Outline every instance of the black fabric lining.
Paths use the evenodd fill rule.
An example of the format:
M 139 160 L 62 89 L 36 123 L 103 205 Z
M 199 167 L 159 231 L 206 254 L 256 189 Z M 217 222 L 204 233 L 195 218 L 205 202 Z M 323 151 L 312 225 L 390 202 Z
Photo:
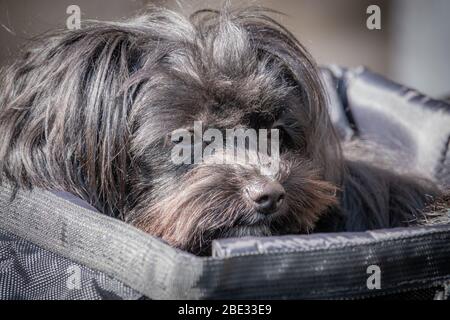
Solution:
M 342 243 L 335 247 L 322 247 L 311 244 L 311 250 L 297 251 L 293 250 L 218 258 L 210 257 L 197 257 L 174 249 L 160 241 L 118 220 L 83 209 L 48 192 L 36 190 L 32 192 L 19 191 L 15 201 L 9 202 L 11 189 L 0 186 L 0 228 L 58 255 L 93 270 L 101 272 L 152 299 L 218 299 L 222 298 L 251 299 L 263 298 L 270 299 L 290 298 L 319 299 L 351 299 L 391 294 L 426 288 L 447 281 L 450 277 L 450 226 L 440 226 L 408 230 L 404 233 L 385 231 L 383 237 L 376 238 L 369 233 L 346 234 L 345 238 L 338 234 L 323 235 L 329 243 Z M 373 291 L 366 288 L 366 267 L 372 264 L 378 265 L 382 271 L 382 289 Z

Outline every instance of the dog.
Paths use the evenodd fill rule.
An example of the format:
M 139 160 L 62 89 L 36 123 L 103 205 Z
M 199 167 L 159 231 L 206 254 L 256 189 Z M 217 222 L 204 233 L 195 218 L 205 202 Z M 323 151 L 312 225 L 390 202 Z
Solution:
M 130 20 L 119 22 L 86 22 L 82 29 L 57 31 L 40 38 L 13 64 L 3 71 L 0 98 L 0 166 L 2 181 L 23 189 L 38 188 L 67 191 L 83 199 L 103 213 L 129 223 L 177 248 L 201 255 L 207 253 L 214 238 L 279 235 L 339 231 L 357 231 L 413 225 L 421 219 L 422 211 L 432 197 L 441 193 L 433 181 L 411 175 L 402 175 L 373 163 L 347 158 L 328 114 L 325 94 L 316 64 L 308 52 L 290 32 L 272 18 L 269 10 L 260 8 L 201 10 L 189 17 L 161 8 L 150 8 L 146 13 Z M 236 151 L 236 145 L 225 148 L 222 155 L 233 160 L 222 165 L 214 161 L 215 155 L 206 156 L 201 163 L 174 163 L 171 159 L 172 149 L 181 142 L 170 137 L 175 130 L 183 128 L 191 132 L 194 121 L 200 121 L 205 128 L 216 128 L 221 132 L 235 128 L 276 130 L 279 135 L 279 166 L 274 170 L 257 161 L 250 164 L 238 157 L 228 157 Z

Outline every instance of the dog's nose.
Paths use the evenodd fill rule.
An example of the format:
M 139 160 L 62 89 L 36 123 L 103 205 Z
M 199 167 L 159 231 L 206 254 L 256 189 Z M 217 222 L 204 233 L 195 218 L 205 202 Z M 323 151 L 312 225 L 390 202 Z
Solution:
M 285 197 L 285 191 L 283 187 L 280 183 L 273 181 L 264 184 L 255 188 L 253 188 L 249 191 L 249 195 L 251 199 L 254 203 L 255 209 L 259 212 L 266 215 L 274 213 L 279 209 Z

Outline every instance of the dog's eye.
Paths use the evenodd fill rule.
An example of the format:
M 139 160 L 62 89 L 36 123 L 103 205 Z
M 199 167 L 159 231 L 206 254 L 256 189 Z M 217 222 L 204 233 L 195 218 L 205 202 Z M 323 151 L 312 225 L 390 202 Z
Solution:
M 189 145 L 193 142 L 191 142 L 192 138 L 190 136 L 188 137 L 181 137 L 177 140 L 178 139 L 174 139 L 170 140 L 175 144 L 180 145 Z
M 276 121 L 276 122 L 272 124 L 271 129 L 273 129 L 278 130 L 279 134 L 280 142 L 281 142 L 282 137 L 285 133 L 285 128 L 283 123 L 279 121 Z
M 192 142 L 192 134 L 190 130 L 186 129 L 178 129 L 167 135 L 167 140 L 174 144 L 181 145 L 190 145 Z
M 292 140 L 288 128 L 281 124 L 276 124 L 271 128 L 278 130 L 279 134 L 279 139 L 280 151 L 281 151 L 292 148 Z
M 272 128 L 272 129 L 278 130 L 278 133 L 280 145 L 284 142 L 283 141 L 285 138 L 286 133 L 284 127 L 280 126 L 277 126 Z

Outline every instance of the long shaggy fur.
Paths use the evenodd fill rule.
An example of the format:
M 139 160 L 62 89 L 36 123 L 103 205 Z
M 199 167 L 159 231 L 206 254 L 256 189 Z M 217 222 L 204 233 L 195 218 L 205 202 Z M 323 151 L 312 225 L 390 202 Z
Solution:
M 205 252 L 213 238 L 249 235 L 265 235 L 334 230 L 347 231 L 411 225 L 416 220 L 429 195 L 437 193 L 432 183 L 411 177 L 404 177 L 363 162 L 346 160 L 328 115 L 324 93 L 314 62 L 302 45 L 284 28 L 267 15 L 267 10 L 256 8 L 217 11 L 203 10 L 188 18 L 165 9 L 151 8 L 146 14 L 124 22 L 92 22 L 75 31 L 59 31 L 38 39 L 35 45 L 3 73 L 0 94 L 0 170 L 4 179 L 19 188 L 36 187 L 68 191 L 84 199 L 104 213 L 127 221 L 177 247 L 197 253 Z M 238 164 L 218 166 L 207 162 L 200 165 L 175 165 L 170 160 L 171 145 L 169 135 L 174 129 L 189 128 L 196 119 L 214 128 L 276 128 L 281 131 L 281 169 L 270 177 L 262 177 L 257 168 Z M 274 217 L 256 221 L 255 214 L 242 193 L 243 188 L 253 181 L 263 181 L 270 178 L 282 183 L 287 195 L 283 211 Z

